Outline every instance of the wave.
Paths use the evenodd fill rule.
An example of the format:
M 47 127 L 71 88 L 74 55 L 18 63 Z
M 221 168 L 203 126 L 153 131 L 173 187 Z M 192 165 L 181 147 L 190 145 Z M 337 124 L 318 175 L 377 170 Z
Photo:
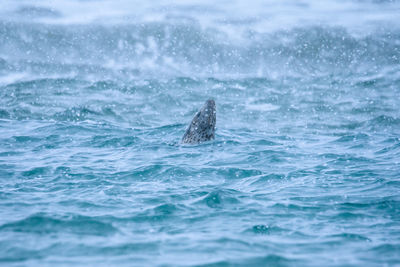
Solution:
M 6 223 L 0 226 L 0 231 L 8 231 L 31 233 L 41 234 L 56 233 L 67 233 L 83 235 L 103 236 L 113 234 L 117 232 L 117 229 L 112 226 L 112 224 L 104 222 L 101 219 L 97 218 L 79 215 L 66 216 L 58 218 L 55 218 L 49 215 L 41 213 L 36 213 L 24 219 L 12 222 Z
M 211 208 L 221 208 L 227 205 L 236 205 L 240 203 L 240 201 L 236 195 L 239 193 L 234 190 L 219 190 L 217 191 L 211 192 L 207 194 L 204 198 L 200 200 L 200 203 L 202 203 Z
M 100 71 L 116 77 L 121 75 L 134 77 L 138 74 L 190 76 L 228 74 L 240 74 L 257 76 L 275 73 L 319 73 L 364 72 L 379 66 L 396 66 L 400 57 L 400 47 L 396 40 L 400 39 L 400 33 L 395 30 L 388 32 L 377 32 L 365 37 L 354 37 L 342 27 L 322 27 L 310 26 L 271 33 L 260 33 L 252 32 L 245 42 L 229 40 L 218 30 L 211 31 L 203 28 L 196 23 L 145 23 L 113 26 L 101 25 L 67 25 L 28 24 L 0 21 L 1 29 L 0 36 L 9 40 L 0 44 L 0 51 L 8 51 L 6 55 L 0 55 L 5 60 L 17 71 L 34 71 L 38 73 L 53 73 L 56 66 L 56 73 L 91 73 Z M 28 55 L 23 51 L 29 51 Z M 68 66 L 72 67 L 69 71 Z

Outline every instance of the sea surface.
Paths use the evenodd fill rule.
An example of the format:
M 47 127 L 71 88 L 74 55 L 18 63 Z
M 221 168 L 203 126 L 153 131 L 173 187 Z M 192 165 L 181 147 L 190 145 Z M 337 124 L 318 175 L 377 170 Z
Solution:
M 2 0 L 0 7 L 0 265 L 7 266 L 400 266 L 400 1 L 330 0 L 213 1 L 209 0 L 170 1 Z M 217 107 L 216 140 L 196 145 L 181 145 L 181 138 L 194 115 L 208 98 L 215 99 Z

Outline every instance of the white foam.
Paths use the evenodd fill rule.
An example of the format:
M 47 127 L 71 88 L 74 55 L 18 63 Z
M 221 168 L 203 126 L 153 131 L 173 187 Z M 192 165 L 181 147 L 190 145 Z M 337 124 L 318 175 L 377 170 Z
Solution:
M 272 111 L 276 110 L 280 108 L 279 106 L 267 103 L 263 103 L 261 104 L 248 104 L 246 105 L 246 109 L 250 110 L 265 111 Z
M 5 85 L 13 83 L 26 79 L 30 75 L 27 73 L 22 72 L 24 73 L 12 73 L 2 76 L 0 76 L 0 85 Z
M 16 15 L 12 11 L 17 11 L 22 7 L 30 6 L 49 9 L 62 16 L 34 18 L 36 21 L 55 24 L 126 23 L 142 23 L 168 20 L 172 17 L 178 18 L 184 16 L 198 22 L 203 29 L 212 28 L 225 33 L 233 40 L 248 40 L 247 36 L 248 30 L 262 33 L 283 30 L 289 30 L 296 27 L 312 24 L 335 26 L 341 26 L 353 32 L 367 32 L 369 27 L 378 27 L 382 25 L 397 27 L 399 4 L 395 2 L 378 5 L 372 2 L 361 4 L 355 1 L 348 1 L 328 0 L 324 1 L 312 0 L 308 1 L 288 0 L 254 0 L 250 2 L 245 0 L 238 0 L 227 2 L 216 2 L 211 0 L 171 1 L 157 0 L 153 1 L 107 0 L 91 1 L 69 0 L 45 0 L 41 1 L 23 0 L 19 1 L 3 0 L 0 6 L 0 17 L 19 21 L 33 18 L 26 18 Z

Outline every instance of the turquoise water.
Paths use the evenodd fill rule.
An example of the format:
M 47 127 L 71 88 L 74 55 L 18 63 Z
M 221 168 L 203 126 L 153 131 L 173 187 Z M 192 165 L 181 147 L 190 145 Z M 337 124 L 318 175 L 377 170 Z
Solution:
M 400 264 L 400 1 L 235 1 L 215 3 L 207 1 L 132 3 L 128 1 L 19 1 L 4 0 L 0 12 L 0 265 L 9 266 L 347 266 L 390 266 Z M 208 98 L 215 99 L 217 106 L 216 140 L 197 145 L 181 145 L 180 140 L 192 117 Z

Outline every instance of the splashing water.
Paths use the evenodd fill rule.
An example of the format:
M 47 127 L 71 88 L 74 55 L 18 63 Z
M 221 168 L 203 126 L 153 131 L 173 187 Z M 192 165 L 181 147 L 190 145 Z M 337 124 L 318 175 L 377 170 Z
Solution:
M 155 1 L 134 3 L 130 1 L 19 1 L 3 0 L 0 13 L 0 263 L 9 266 L 99 265 L 176 266 L 206 265 L 215 266 L 241 265 L 245 266 L 400 265 L 400 30 L 398 1 L 235 1 L 215 3 L 211 1 Z M 210 97 L 216 100 L 218 117 L 215 140 L 192 146 L 181 146 L 180 141 L 187 126 L 201 105 Z

